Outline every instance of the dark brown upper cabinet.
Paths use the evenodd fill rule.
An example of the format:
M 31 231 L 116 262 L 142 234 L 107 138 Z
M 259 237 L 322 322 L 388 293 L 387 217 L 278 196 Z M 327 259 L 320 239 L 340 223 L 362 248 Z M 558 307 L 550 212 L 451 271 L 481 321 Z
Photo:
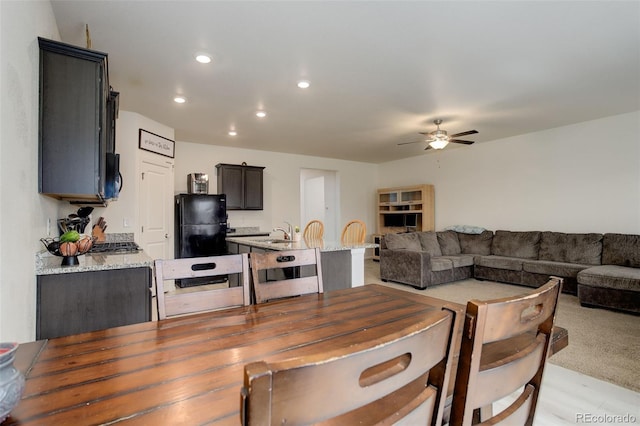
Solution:
M 263 170 L 265 167 L 256 166 L 225 164 L 216 164 L 217 174 L 217 193 L 226 195 L 226 204 L 227 210 L 263 210 Z
M 115 121 L 118 105 L 118 93 L 111 91 L 108 75 L 107 54 L 39 37 L 40 57 L 39 144 L 39 192 L 50 197 L 75 203 L 105 205 L 110 197 L 107 186 L 107 175 L 112 174 L 108 170 L 107 157 L 115 152 Z

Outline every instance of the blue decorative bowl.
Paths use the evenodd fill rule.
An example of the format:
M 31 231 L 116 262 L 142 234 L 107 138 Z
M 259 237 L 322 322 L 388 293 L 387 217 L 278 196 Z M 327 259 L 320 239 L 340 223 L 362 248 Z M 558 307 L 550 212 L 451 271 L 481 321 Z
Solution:
M 15 368 L 13 364 L 15 358 L 15 354 L 18 347 L 18 343 L 8 343 L 4 342 L 0 344 L 0 424 L 9 416 L 11 411 L 19 402 L 25 387 L 25 379 L 22 373 Z

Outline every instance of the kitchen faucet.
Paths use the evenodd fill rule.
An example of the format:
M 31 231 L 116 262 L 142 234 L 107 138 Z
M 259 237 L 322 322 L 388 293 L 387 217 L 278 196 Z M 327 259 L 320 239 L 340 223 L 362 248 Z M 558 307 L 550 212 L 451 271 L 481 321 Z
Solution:
M 282 231 L 284 235 L 284 239 L 287 240 L 291 240 L 292 238 L 292 227 L 290 223 L 286 222 L 283 222 L 287 225 L 288 229 L 288 230 L 283 229 L 285 228 L 278 227 L 273 229 L 273 231 Z

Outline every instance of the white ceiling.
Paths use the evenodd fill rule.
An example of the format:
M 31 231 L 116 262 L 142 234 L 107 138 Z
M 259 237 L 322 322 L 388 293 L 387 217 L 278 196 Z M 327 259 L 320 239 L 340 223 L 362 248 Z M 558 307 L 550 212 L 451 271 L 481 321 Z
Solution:
M 62 41 L 85 47 L 85 24 L 89 25 L 93 49 L 109 53 L 110 82 L 120 95 L 120 109 L 136 112 L 175 129 L 175 140 L 326 157 L 376 163 L 425 154 L 423 142 L 401 146 L 397 143 L 421 140 L 418 132 L 434 131 L 433 119 L 443 118 L 442 128 L 453 134 L 475 128 L 480 134 L 466 137 L 479 143 L 623 113 L 640 110 L 640 1 L 318 1 L 51 1 Z M 193 54 L 202 51 L 213 54 L 213 63 L 205 65 L 194 62 Z M 305 91 L 295 87 L 298 78 L 310 79 L 311 87 Z M 176 94 L 183 94 L 189 102 L 180 106 L 171 101 Z M 263 107 L 269 115 L 264 119 L 255 118 L 254 112 Z M 445 149 L 475 149 L 471 146 L 451 145 Z M 231 126 L 236 128 L 238 137 L 226 135 Z

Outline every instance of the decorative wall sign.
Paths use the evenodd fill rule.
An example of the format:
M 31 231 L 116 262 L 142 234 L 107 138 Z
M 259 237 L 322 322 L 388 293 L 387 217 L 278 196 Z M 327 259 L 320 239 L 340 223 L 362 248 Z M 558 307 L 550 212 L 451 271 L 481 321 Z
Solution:
M 145 150 L 169 157 L 174 159 L 175 151 L 175 142 L 171 140 L 139 128 L 139 148 Z

